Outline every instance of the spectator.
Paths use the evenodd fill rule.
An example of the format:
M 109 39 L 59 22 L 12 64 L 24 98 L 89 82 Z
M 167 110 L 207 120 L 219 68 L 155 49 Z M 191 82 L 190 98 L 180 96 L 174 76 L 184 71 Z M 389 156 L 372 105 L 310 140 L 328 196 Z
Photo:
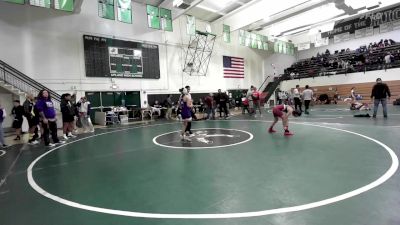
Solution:
M 295 74 L 293 70 L 290 74 L 290 78 L 293 80 L 295 76 Z
M 82 97 L 78 103 L 77 104 L 78 108 L 79 106 L 79 116 L 82 127 L 85 133 L 90 132 L 94 132 L 94 129 L 92 124 L 90 120 L 90 102 L 86 100 L 88 99 L 86 97 Z
M 330 55 L 330 53 L 329 49 L 326 49 L 325 54 L 326 55 Z
M 351 51 L 350 48 L 347 48 L 345 52 L 350 52 Z
M 309 114 L 309 107 L 314 94 L 312 90 L 310 89 L 308 85 L 307 86 L 306 84 L 305 89 L 302 93 L 303 101 L 304 99 L 305 109 L 305 114 Z
M 254 113 L 254 107 L 252 95 L 252 91 L 254 87 L 253 84 L 247 92 L 246 97 L 248 101 L 249 113 L 252 114 Z
M 45 144 L 45 146 L 54 147 L 56 143 L 57 144 L 62 143 L 60 144 L 65 143 L 65 141 L 61 141 L 58 139 L 57 132 L 56 113 L 53 102 L 52 103 L 51 97 L 47 90 L 41 90 L 39 93 L 37 100 L 36 106 L 41 118 L 41 126 L 43 129 L 43 137 Z M 50 143 L 50 137 L 49 139 L 50 133 L 52 137 L 53 143 Z
M 246 96 L 247 92 L 243 92 L 245 93 L 242 93 L 242 100 L 241 98 L 242 106 L 242 114 L 245 114 L 246 110 L 250 115 L 249 106 L 249 101 Z
M 72 135 L 72 131 L 74 130 L 75 114 L 75 108 L 71 102 L 71 94 L 67 93 L 68 94 L 63 94 L 61 97 L 61 101 L 60 106 L 62 115 L 63 127 L 63 137 L 66 141 L 70 138 L 74 138 L 76 136 Z
M 384 56 L 385 66 L 386 68 L 390 68 L 391 66 L 392 61 L 394 58 L 394 56 L 389 52 L 388 51 L 385 57 Z
M 385 39 L 384 42 L 384 46 L 386 47 L 391 46 L 390 41 L 389 43 L 388 39 Z
M 217 102 L 219 106 L 219 110 L 220 118 L 222 117 L 222 113 L 224 113 L 224 117 L 225 119 L 228 118 L 228 114 L 227 105 L 229 99 L 227 94 L 225 92 L 221 92 L 221 89 L 219 89 L 217 94 L 219 102 Z
M 4 120 L 6 117 L 6 111 L 0 104 L 0 147 L 3 148 L 3 149 L 9 147 L 5 144 L 4 137 L 4 133 L 2 125 Z
M 261 101 L 260 96 L 261 95 L 259 91 L 258 91 L 256 87 L 253 87 L 252 94 L 253 102 L 254 106 L 254 110 L 255 114 L 258 108 L 259 112 L 261 117 L 262 114 L 260 106 L 261 103 L 259 102 Z
M 357 100 L 356 99 L 355 87 L 352 87 L 351 90 L 350 97 L 352 100 L 353 101 Z
M 167 120 L 171 120 L 172 118 L 172 109 L 173 105 L 172 96 L 170 93 L 167 97 L 166 101 L 165 102 L 166 108 L 167 106 L 166 118 Z
M 14 140 L 16 141 L 21 139 L 21 130 L 23 122 L 24 109 L 23 106 L 20 105 L 20 101 L 19 100 L 15 100 L 14 102 L 14 106 L 11 113 L 14 117 L 14 120 L 12 126 L 15 130 L 16 134 L 16 138 Z
M 26 98 L 26 100 L 23 105 L 24 109 L 24 115 L 27 119 L 29 127 L 29 139 L 28 143 L 33 144 L 37 144 L 40 142 L 36 140 L 39 138 L 38 131 L 38 126 L 40 122 L 39 114 L 34 106 L 35 106 L 35 100 L 32 94 L 28 94 Z
M 296 87 L 293 91 L 293 97 L 295 106 L 295 110 L 297 111 L 299 106 L 299 110 L 302 111 L 302 105 L 301 100 L 300 96 L 301 97 L 299 89 L 300 86 L 298 85 L 296 85 Z
M 207 118 L 207 120 L 211 119 L 215 120 L 215 104 L 213 96 L 213 93 L 208 93 L 210 94 L 206 97 L 204 102 L 205 102 Z
M 371 94 L 371 100 L 373 100 L 374 106 L 374 111 L 373 118 L 376 118 L 377 113 L 379 105 L 381 102 L 383 109 L 384 118 L 387 118 L 387 97 L 390 102 L 390 100 L 391 94 L 388 86 L 384 83 L 382 83 L 382 79 L 381 78 L 377 78 L 376 83 L 373 87 Z

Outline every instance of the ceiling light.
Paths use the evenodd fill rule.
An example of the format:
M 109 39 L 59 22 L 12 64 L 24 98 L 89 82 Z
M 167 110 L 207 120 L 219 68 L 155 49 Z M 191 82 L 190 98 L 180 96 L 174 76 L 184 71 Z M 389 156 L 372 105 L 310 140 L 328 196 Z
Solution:
M 215 0 L 217 1 L 213 1 L 213 5 L 214 4 L 217 6 L 222 8 L 227 6 L 229 4 L 238 1 L 236 0 Z
M 369 8 L 369 7 L 378 5 L 379 7 L 380 1 L 378 0 L 366 0 L 362 1 L 358 0 L 345 0 L 345 4 L 348 6 L 353 7 L 351 8 L 356 9 L 365 8 L 363 7 Z
M 344 11 L 336 8 L 334 3 L 330 3 L 323 6 L 319 7 L 313 9 L 300 14 L 289 18 L 281 22 L 276 23 L 272 25 L 270 29 L 270 33 L 276 34 L 280 34 L 298 28 L 305 26 L 314 24 L 331 19 L 340 15 L 344 13 Z
M 211 12 L 215 13 L 219 13 L 218 10 L 213 9 L 209 7 L 204 6 L 200 4 L 195 7 L 197 7 L 205 10 Z
M 298 33 L 304 31 L 305 31 L 311 28 L 311 26 L 307 26 L 307 27 L 300 28 L 290 31 L 283 33 L 283 36 L 285 36 Z

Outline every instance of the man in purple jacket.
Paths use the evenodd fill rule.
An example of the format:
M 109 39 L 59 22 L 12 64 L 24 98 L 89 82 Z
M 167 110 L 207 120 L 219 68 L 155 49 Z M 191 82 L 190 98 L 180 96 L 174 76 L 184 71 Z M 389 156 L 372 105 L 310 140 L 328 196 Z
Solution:
M 42 90 L 39 92 L 38 99 L 36 105 L 37 109 L 38 109 L 41 120 L 41 124 L 44 132 L 43 133 L 43 137 L 45 144 L 45 146 L 53 147 L 56 145 L 54 144 L 62 143 L 60 144 L 65 143 L 64 141 L 60 141 L 58 138 L 57 134 L 56 113 L 53 102 L 52 103 L 51 98 L 47 90 Z M 53 143 L 50 143 L 50 137 L 49 139 L 50 131 L 52 137 Z

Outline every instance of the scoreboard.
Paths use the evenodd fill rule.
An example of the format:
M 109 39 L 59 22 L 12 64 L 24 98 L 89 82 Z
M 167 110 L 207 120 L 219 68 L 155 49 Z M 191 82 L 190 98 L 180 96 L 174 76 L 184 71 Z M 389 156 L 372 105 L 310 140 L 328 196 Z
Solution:
M 160 79 L 159 49 L 158 45 L 140 43 L 109 38 L 86 35 L 83 36 L 84 42 L 84 51 L 86 74 L 87 77 L 102 77 L 135 78 L 156 79 Z

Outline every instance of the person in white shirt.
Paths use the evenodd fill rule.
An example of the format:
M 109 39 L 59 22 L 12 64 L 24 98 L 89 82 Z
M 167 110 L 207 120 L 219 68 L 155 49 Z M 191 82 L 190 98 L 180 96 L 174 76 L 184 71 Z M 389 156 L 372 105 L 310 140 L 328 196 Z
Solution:
M 356 100 L 355 87 L 352 87 L 351 92 L 350 98 L 354 101 Z
M 384 56 L 385 63 L 387 68 L 391 66 L 392 59 L 395 57 L 393 56 L 389 51 L 385 57 Z
M 252 96 L 254 87 L 252 84 L 250 88 L 247 92 L 246 97 L 248 101 L 249 106 L 248 104 L 248 106 L 249 114 L 251 115 L 255 112 L 254 108 L 254 104 Z
M 79 115 L 82 126 L 82 127 L 84 130 L 84 132 L 94 132 L 94 128 L 90 120 L 90 103 L 91 102 L 87 101 L 86 97 L 82 97 L 78 103 L 77 105 L 79 108 Z
M 301 100 L 300 96 L 301 97 L 299 89 L 300 86 L 298 85 L 296 85 L 296 87 L 293 91 L 293 97 L 295 106 L 295 110 L 297 110 L 299 106 L 299 110 L 302 111 L 302 104 Z
M 313 92 L 309 87 L 307 84 L 305 87 L 305 89 L 302 93 L 302 95 L 305 105 L 305 114 L 309 114 L 309 106 L 313 97 L 314 93 Z

